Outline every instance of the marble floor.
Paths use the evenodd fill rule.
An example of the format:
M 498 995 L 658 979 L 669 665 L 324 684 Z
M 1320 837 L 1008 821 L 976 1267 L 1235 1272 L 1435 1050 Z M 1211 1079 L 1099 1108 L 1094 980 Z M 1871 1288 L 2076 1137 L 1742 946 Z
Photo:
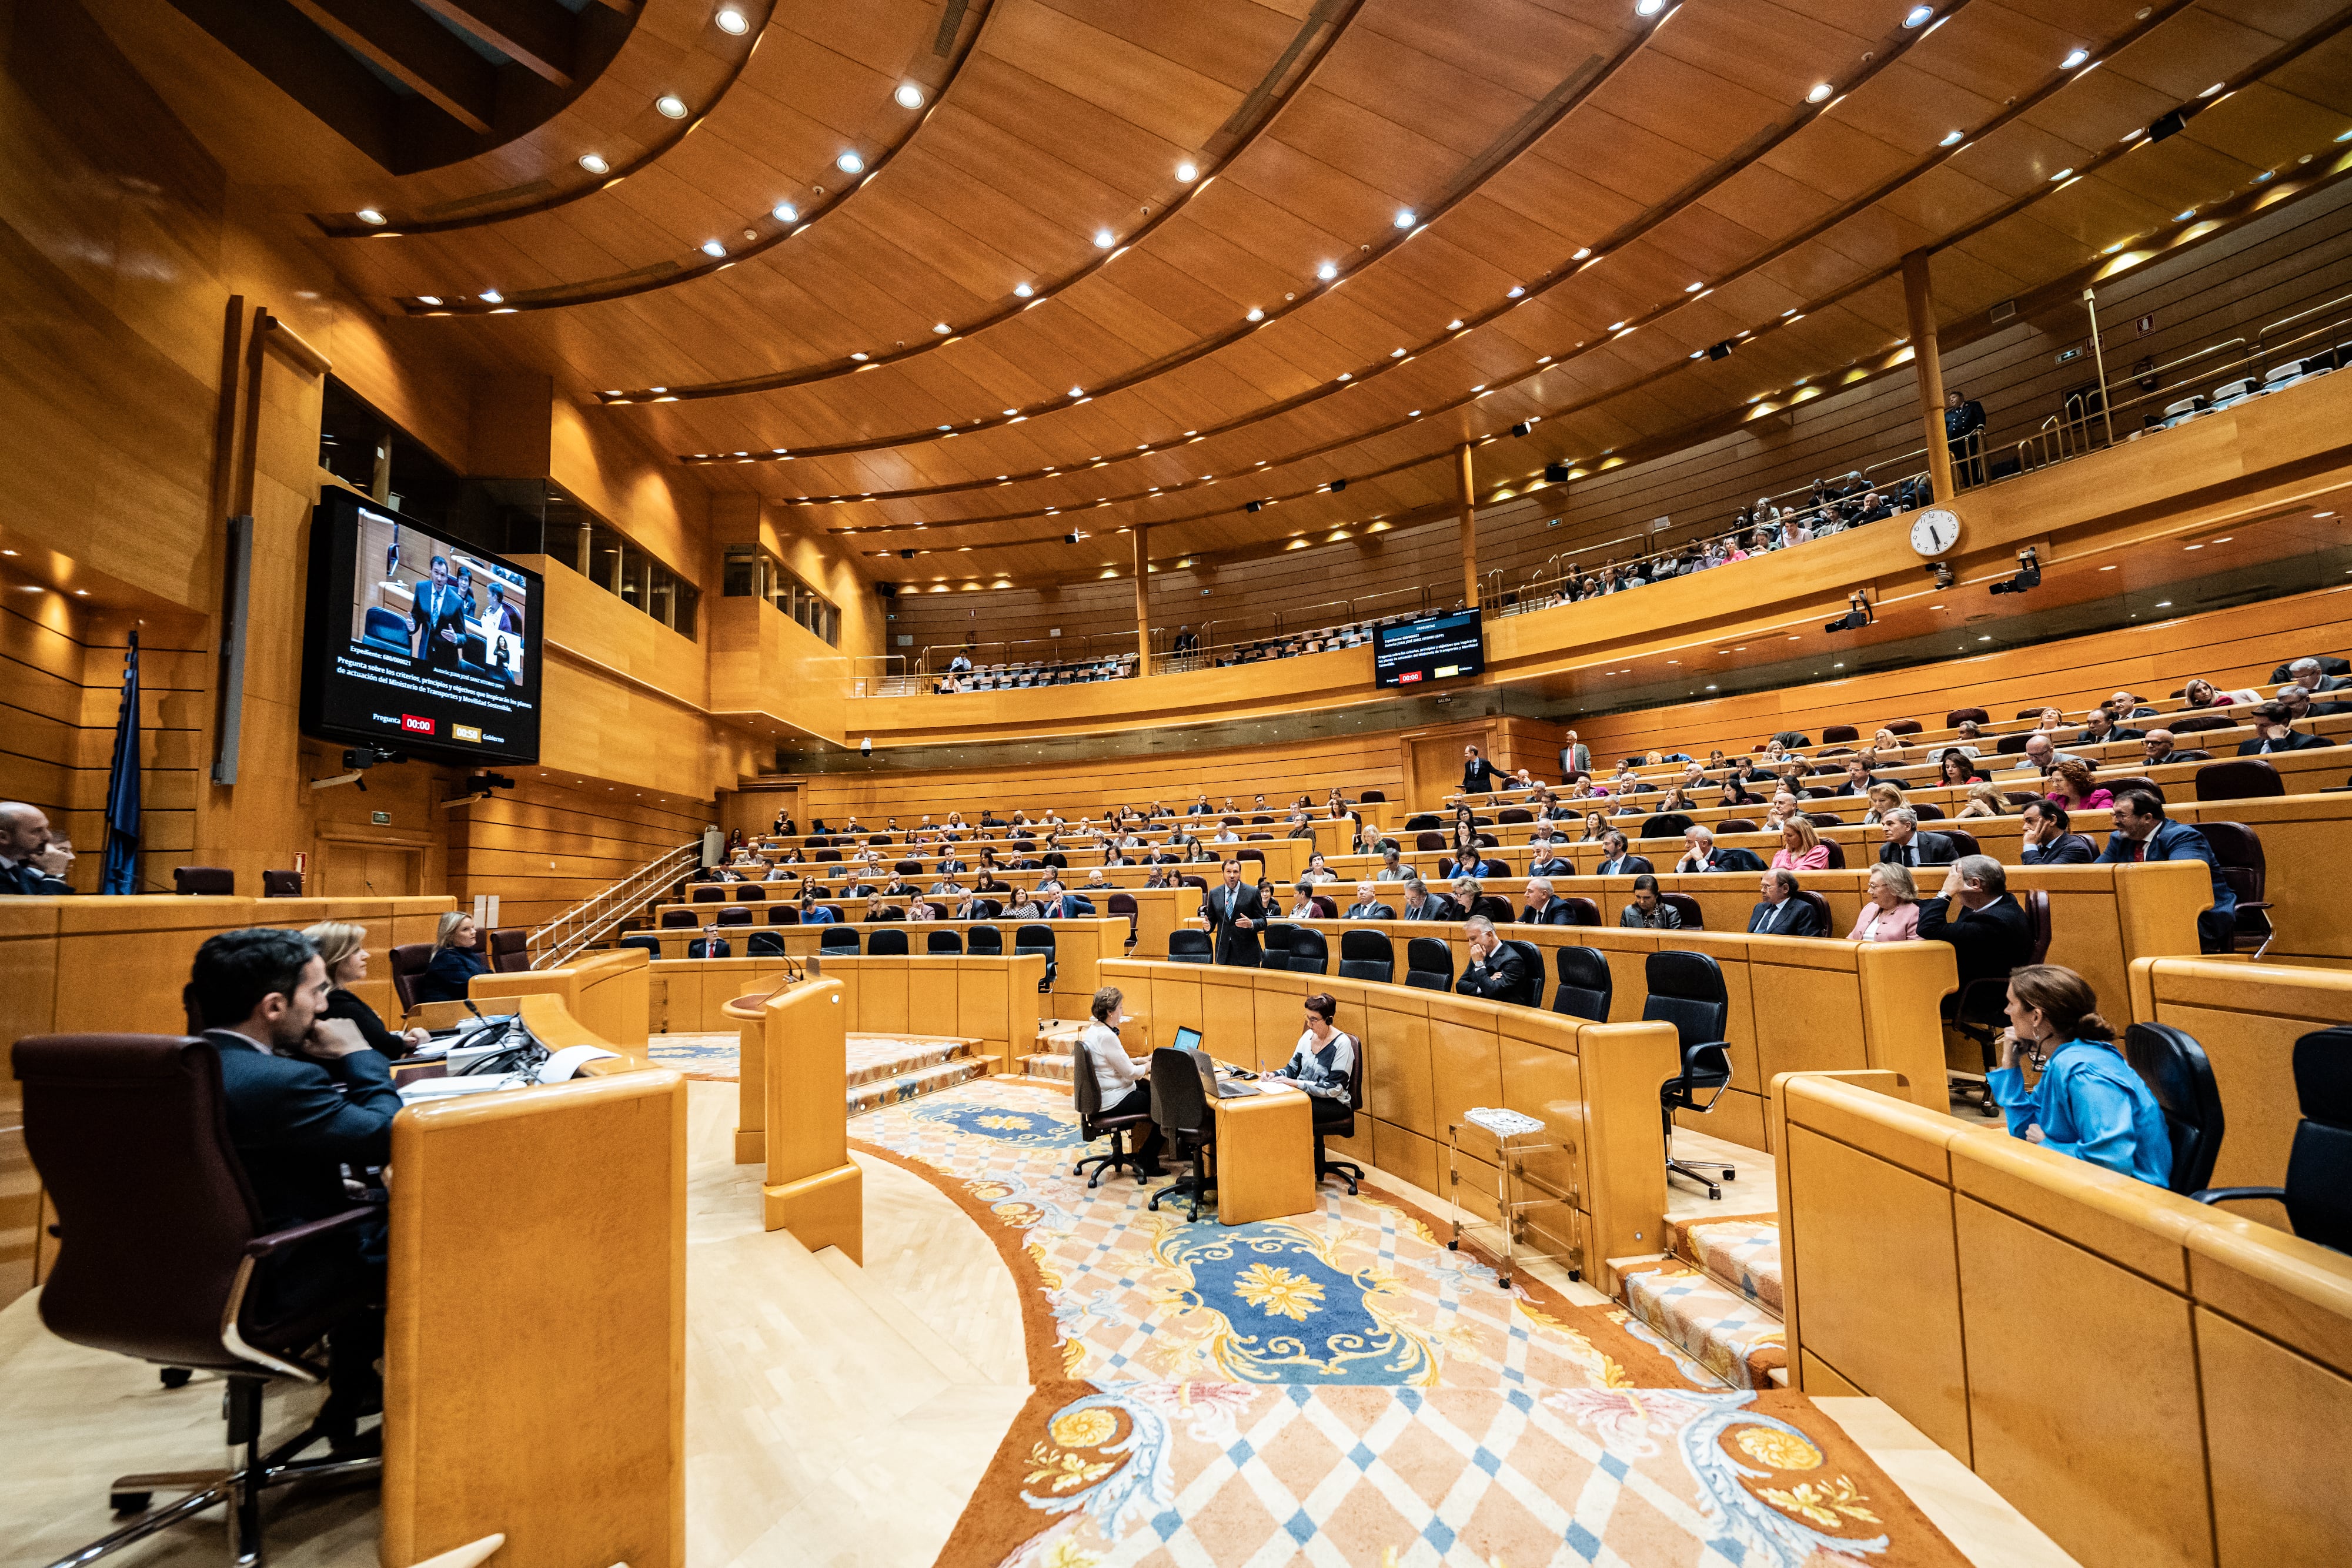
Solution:
M 923 1568 L 933 1562 L 1029 1390 L 1014 1283 L 980 1228 L 932 1185 L 886 1162 L 865 1159 L 867 1258 L 862 1270 L 834 1250 L 812 1255 L 788 1234 L 759 1229 L 758 1168 L 730 1163 L 733 1087 L 697 1082 L 689 1088 L 688 1558 L 690 1568 Z M 146 1365 L 68 1345 L 45 1333 L 30 1295 L 0 1311 L 0 1568 L 37 1568 L 108 1530 L 105 1488 L 130 1469 L 201 1468 L 221 1462 L 218 1385 L 205 1380 L 166 1391 Z M 1972 1474 L 1873 1399 L 1819 1402 L 1977 1564 L 2040 1568 L 2070 1561 Z M 269 1518 L 272 1562 L 289 1568 L 373 1563 L 376 1515 L 368 1491 L 280 1494 Z M 1719 1207 L 1683 1183 L 1672 1184 L 1674 1213 L 1744 1212 L 1769 1207 L 1773 1187 L 1769 1157 L 1683 1133 L 1679 1148 L 1733 1157 L 1741 1173 Z M 129 1565 L 218 1563 L 226 1552 L 223 1526 L 213 1517 L 166 1532 L 112 1560 Z M 308 1397 L 272 1397 L 272 1428 L 293 1429 L 307 1412 Z M 1382 1176 L 1382 1184 L 1436 1213 L 1439 1200 Z M 1586 1302 L 1601 1296 L 1557 1275 L 1550 1281 Z

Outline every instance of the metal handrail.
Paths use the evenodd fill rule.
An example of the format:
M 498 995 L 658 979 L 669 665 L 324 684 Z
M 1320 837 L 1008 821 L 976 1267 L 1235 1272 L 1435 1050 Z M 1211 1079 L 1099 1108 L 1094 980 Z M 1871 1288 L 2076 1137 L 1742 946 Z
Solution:
M 637 913 L 676 877 L 699 860 L 702 841 L 699 838 L 668 851 L 530 932 L 526 942 L 532 969 L 556 968 L 610 933 L 625 919 Z

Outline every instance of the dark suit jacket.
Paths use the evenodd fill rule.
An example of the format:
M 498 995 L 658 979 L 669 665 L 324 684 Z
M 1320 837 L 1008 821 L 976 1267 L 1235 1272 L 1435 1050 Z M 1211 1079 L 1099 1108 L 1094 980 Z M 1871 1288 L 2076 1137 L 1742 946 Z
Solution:
M 1952 839 L 1943 834 L 1920 830 L 1915 831 L 1911 846 L 1916 852 L 1916 863 L 1921 865 L 1949 864 L 1958 859 L 1958 848 Z M 1877 859 L 1885 863 L 1904 863 L 1901 851 L 1892 841 L 1883 844 Z
M 1519 923 L 1549 925 L 1568 925 L 1573 924 L 1571 909 L 1563 899 L 1555 896 L 1539 914 L 1531 907 L 1523 910 L 1519 916 Z
M 1257 967 L 1263 959 L 1260 939 L 1267 917 L 1256 887 L 1244 880 L 1229 889 L 1221 882 L 1208 889 L 1201 909 L 1211 920 L 1216 964 Z M 1247 918 L 1252 924 L 1250 929 L 1239 929 L 1231 923 L 1236 918 Z
M 2087 727 L 2078 736 L 2078 744 L 2088 745 L 2099 744 L 2109 741 L 2120 741 L 2144 738 L 2146 731 L 2117 725 L 2102 737 L 2094 735 Z
M 1797 936 L 1821 936 L 1827 934 L 1822 927 L 1819 913 L 1812 904 L 1793 896 L 1776 905 L 1761 901 L 1753 907 L 1748 930 L 1751 934 L 1767 934 Z
M 1622 875 L 1654 874 L 1654 866 L 1647 857 L 1629 854 L 1614 860 L 1603 860 L 1596 869 L 1596 874 Z
M 2335 743 L 2327 738 L 2291 730 L 2284 741 L 2273 741 L 2264 738 L 2247 741 L 2238 746 L 2236 755 L 2253 756 L 2329 747 Z
M 1963 987 L 1979 978 L 2005 978 L 2012 969 L 2026 963 L 2032 956 L 2032 931 L 2024 911 L 2013 895 L 2006 893 L 1983 907 L 1973 910 L 1938 896 L 1922 900 L 1916 935 L 1923 940 L 1944 941 L 1954 947 L 1958 982 Z
M 2145 853 L 2137 858 L 2148 861 L 2195 859 L 2203 861 L 2210 869 L 2214 915 L 2234 925 L 2235 895 L 2223 875 L 2205 837 L 2191 826 L 2168 819 L 2161 822 L 2147 842 Z M 2105 851 L 2099 857 L 2100 863 L 2128 862 L 2135 859 L 2128 837 L 2119 831 L 2112 834 Z
M 330 991 L 327 1004 L 321 1017 L 353 1022 L 370 1046 L 389 1060 L 404 1056 L 409 1052 L 406 1041 L 389 1031 L 372 1006 L 348 989 L 338 987 Z
M 1552 876 L 1575 874 L 1574 863 L 1570 861 L 1555 856 L 1538 862 L 1531 862 L 1528 873 L 1529 876 Z
M 1345 915 L 1345 918 L 1352 920 L 1392 920 L 1397 918 L 1395 910 L 1389 904 L 1376 901 L 1370 903 L 1360 904 L 1349 906 Z
M 1487 758 L 1481 757 L 1465 764 L 1461 793 L 1489 793 L 1508 787 L 1509 779 Z
M 1461 918 L 1462 913 L 1450 898 L 1443 894 L 1433 894 L 1424 901 L 1418 913 L 1410 912 L 1404 905 L 1399 905 L 1399 917 L 1407 920 L 1433 921 L 1444 921 Z
M 1883 781 L 1874 776 L 1867 779 L 1861 786 L 1857 787 L 1850 778 L 1832 790 L 1832 795 L 1848 797 L 1866 794 L 1868 789 Z
M 2097 848 L 2087 836 L 2069 831 L 2048 846 L 2027 845 L 2021 851 L 2020 862 L 2025 865 L 2091 863 L 2097 855 Z
M 12 866 L 0 866 L 0 894 L 45 895 L 61 895 L 71 894 L 70 886 L 59 880 L 47 877 L 27 861 Z
M 467 629 L 466 622 L 467 598 L 454 584 L 436 584 L 428 579 L 417 584 L 414 596 L 412 620 L 423 638 L 418 653 L 433 665 L 454 665 L 459 663 Z M 457 634 L 457 642 L 448 642 L 442 633 L 454 630 Z
M 1530 975 L 1524 958 L 1507 943 L 1499 944 L 1484 961 L 1473 959 L 1454 986 L 1455 992 L 1502 1001 L 1521 995 L 1538 977 Z
M 343 1187 L 341 1166 L 379 1166 L 389 1161 L 391 1124 L 402 1104 L 391 1083 L 389 1061 L 376 1051 L 362 1051 L 328 1062 L 264 1054 L 244 1037 L 224 1030 L 205 1033 L 219 1051 L 230 1134 L 270 1229 L 337 1213 L 352 1206 Z

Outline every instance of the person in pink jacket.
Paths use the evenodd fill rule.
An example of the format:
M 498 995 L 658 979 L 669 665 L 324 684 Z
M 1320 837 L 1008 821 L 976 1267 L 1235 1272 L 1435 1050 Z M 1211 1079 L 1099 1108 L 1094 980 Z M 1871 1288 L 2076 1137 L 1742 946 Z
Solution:
M 1770 863 L 1772 869 L 1808 871 L 1826 869 L 1831 862 L 1831 849 L 1822 840 L 1808 818 L 1801 815 L 1785 820 L 1781 828 L 1782 849 L 1777 852 Z
M 1917 940 L 1918 910 L 1917 893 L 1910 870 L 1898 863 L 1884 862 L 1873 865 L 1860 915 L 1847 940 L 1886 942 Z

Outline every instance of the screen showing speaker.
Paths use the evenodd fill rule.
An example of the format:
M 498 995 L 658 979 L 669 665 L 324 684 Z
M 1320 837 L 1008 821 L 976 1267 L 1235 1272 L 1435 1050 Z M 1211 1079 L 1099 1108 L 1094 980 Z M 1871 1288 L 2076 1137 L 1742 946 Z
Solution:
M 1376 628 L 1373 636 L 1373 661 L 1377 686 L 1397 687 L 1479 674 L 1484 669 L 1481 611 L 1470 610 L 1421 617 Z
M 302 706 L 303 727 L 311 735 L 455 761 L 528 763 L 539 758 L 542 582 L 541 575 L 422 527 L 386 508 L 331 489 L 313 514 Z

